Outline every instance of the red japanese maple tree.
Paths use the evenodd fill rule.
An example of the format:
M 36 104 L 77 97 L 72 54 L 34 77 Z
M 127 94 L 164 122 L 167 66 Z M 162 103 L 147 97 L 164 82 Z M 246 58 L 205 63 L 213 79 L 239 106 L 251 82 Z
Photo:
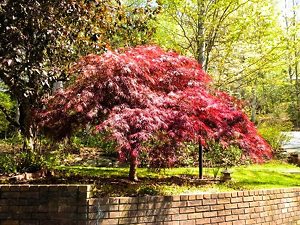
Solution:
M 209 88 L 210 78 L 202 69 L 200 65 L 193 59 L 179 55 L 173 52 L 166 52 L 155 46 L 142 46 L 140 47 L 110 51 L 100 56 L 96 55 L 89 55 L 81 59 L 74 67 L 72 71 L 77 75 L 75 82 L 65 90 L 53 96 L 46 100 L 46 109 L 38 114 L 41 126 L 49 133 L 57 139 L 67 136 L 73 130 L 88 124 L 94 125 L 97 131 L 109 130 L 111 138 L 117 141 L 120 159 L 130 161 L 130 179 L 136 179 L 136 167 L 138 163 L 138 156 L 144 142 L 162 130 L 174 144 L 187 141 L 200 141 L 205 145 L 206 140 L 217 140 L 225 147 L 229 145 L 237 145 L 255 161 L 261 161 L 265 157 L 271 157 L 271 148 L 258 134 L 256 128 L 236 105 L 234 99 L 225 93 Z M 172 148 L 167 149 L 171 152 Z

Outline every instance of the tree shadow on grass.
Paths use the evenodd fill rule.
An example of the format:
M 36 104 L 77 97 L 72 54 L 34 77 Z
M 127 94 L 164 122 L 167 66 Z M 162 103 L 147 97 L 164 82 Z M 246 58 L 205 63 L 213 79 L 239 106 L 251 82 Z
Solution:
M 147 177 L 146 169 L 138 182 L 133 182 L 128 180 L 128 168 L 108 168 L 82 167 L 78 166 L 67 170 L 59 170 L 53 176 L 38 180 L 30 181 L 33 183 L 60 184 L 64 183 L 69 184 L 92 184 L 96 186 L 95 196 L 101 197 L 106 196 L 133 196 L 156 195 L 163 195 L 166 189 L 173 191 L 173 189 L 178 189 L 179 191 L 187 191 L 190 189 L 202 189 L 209 185 L 218 183 L 218 181 L 208 178 L 200 181 L 196 175 L 177 175 L 155 176 L 151 175 Z M 291 187 L 300 186 L 300 174 L 291 174 L 273 171 L 255 171 L 246 169 L 233 172 L 233 180 L 220 185 L 223 187 L 235 190 L 258 189 L 268 188 Z
M 96 197 L 111 196 L 134 196 L 157 195 L 161 195 L 161 187 L 164 186 L 171 187 L 169 186 L 184 187 L 193 187 L 202 186 L 218 182 L 218 181 L 210 179 L 200 180 L 196 176 L 188 175 L 182 175 L 159 178 L 148 178 L 144 177 L 140 178 L 138 182 L 130 181 L 127 177 L 127 173 L 121 174 L 118 168 L 118 175 L 113 175 L 109 177 L 93 176 L 89 175 L 75 174 L 69 173 L 71 174 L 60 173 L 48 178 L 32 181 L 30 183 L 56 184 L 93 184 L 96 188 L 94 192 Z M 87 173 L 89 168 L 86 168 Z

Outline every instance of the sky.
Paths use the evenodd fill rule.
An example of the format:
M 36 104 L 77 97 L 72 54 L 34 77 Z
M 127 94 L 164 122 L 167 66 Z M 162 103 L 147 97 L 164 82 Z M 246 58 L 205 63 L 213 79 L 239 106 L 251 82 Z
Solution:
M 293 1 L 295 1 L 296 7 L 295 6 L 296 16 L 296 20 L 299 21 L 300 21 L 300 0 L 273 0 L 276 2 L 276 7 L 277 5 L 278 10 L 281 14 L 282 15 L 278 18 L 280 23 L 282 26 L 286 26 L 285 17 L 287 16 L 290 18 L 294 17 L 293 16 Z M 286 1 L 286 3 L 284 2 Z
M 300 0 L 275 0 L 277 5 L 279 9 L 283 14 L 288 13 L 288 14 L 292 14 L 292 11 L 293 1 L 295 1 L 296 5 L 300 6 Z M 285 7 L 285 3 L 286 1 L 286 5 Z M 299 8 L 298 6 L 298 10 L 299 12 Z

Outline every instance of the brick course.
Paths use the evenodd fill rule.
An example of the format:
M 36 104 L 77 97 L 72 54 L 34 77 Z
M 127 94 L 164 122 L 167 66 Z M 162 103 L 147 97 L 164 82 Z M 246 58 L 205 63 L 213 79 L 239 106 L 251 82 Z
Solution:
M 49 224 L 62 225 L 100 225 L 143 224 L 148 225 L 152 224 L 163 225 L 191 225 L 214 224 L 220 225 L 249 224 L 261 224 L 300 225 L 300 188 L 229 192 L 222 193 L 170 196 L 123 197 L 105 198 L 93 198 L 91 192 L 91 186 L 87 185 L 0 185 L 0 225 L 45 225 Z

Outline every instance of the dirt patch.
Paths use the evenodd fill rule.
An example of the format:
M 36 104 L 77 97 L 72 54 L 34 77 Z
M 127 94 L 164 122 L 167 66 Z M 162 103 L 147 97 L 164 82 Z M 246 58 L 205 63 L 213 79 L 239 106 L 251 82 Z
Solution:
M 68 165 L 76 165 L 87 166 L 106 167 L 114 167 L 118 164 L 116 156 L 111 156 L 105 155 L 105 154 L 101 149 L 97 148 L 92 148 L 84 147 L 80 149 L 80 151 L 76 154 L 70 154 L 68 158 L 64 159 L 63 162 L 64 163 Z

